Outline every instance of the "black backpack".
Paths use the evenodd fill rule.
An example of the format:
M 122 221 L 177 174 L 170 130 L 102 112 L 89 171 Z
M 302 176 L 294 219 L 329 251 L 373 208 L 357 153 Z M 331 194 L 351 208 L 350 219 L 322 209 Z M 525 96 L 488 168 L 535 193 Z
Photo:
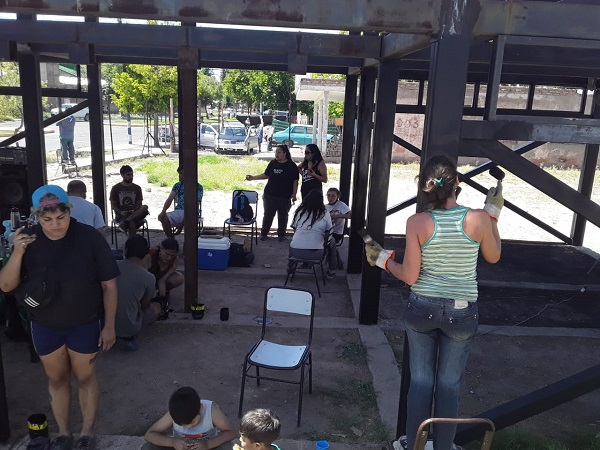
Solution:
M 246 252 L 243 245 L 238 243 L 231 243 L 230 248 L 230 252 L 228 266 L 233 267 L 250 267 L 254 260 L 254 253 L 250 252 Z
M 251 221 L 254 217 L 254 213 L 251 205 L 248 198 L 243 191 L 238 191 L 235 195 L 233 199 L 233 207 L 230 211 L 232 220 L 242 223 Z

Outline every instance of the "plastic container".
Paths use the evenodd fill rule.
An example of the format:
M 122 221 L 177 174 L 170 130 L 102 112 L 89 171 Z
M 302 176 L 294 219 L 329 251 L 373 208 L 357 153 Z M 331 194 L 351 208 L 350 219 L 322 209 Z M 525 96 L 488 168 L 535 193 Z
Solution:
M 217 236 L 200 236 L 198 239 L 198 269 L 209 270 L 224 270 L 228 267 L 230 242 L 229 238 Z

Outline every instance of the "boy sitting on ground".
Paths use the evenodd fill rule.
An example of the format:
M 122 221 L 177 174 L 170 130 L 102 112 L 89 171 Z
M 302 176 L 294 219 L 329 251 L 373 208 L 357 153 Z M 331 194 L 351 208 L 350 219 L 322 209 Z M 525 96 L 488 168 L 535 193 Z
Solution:
M 240 425 L 240 440 L 241 446 L 236 444 L 233 450 L 269 450 L 271 449 L 280 450 L 278 446 L 272 443 L 279 437 L 281 425 L 279 418 L 274 412 L 268 409 L 255 409 L 247 412 L 242 418 Z
M 173 393 L 169 401 L 169 411 L 153 424 L 145 434 L 144 439 L 151 444 L 161 447 L 173 448 L 177 450 L 199 450 L 216 449 L 229 450 L 231 445 L 221 445 L 228 443 L 236 437 L 236 433 L 228 419 L 216 404 L 209 400 L 201 400 L 197 392 L 191 387 L 182 387 Z M 173 430 L 170 436 L 166 434 L 169 430 Z M 147 446 L 144 448 L 157 448 Z

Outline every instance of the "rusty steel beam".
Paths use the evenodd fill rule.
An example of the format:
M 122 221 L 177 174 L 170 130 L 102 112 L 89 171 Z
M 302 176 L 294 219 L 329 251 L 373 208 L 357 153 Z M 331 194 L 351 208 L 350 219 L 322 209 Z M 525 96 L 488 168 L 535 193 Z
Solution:
M 442 31 L 443 21 L 438 19 L 444 15 L 441 7 L 445 0 L 371 0 L 367 2 L 360 0 L 307 0 L 300 2 L 293 0 L 242 2 L 236 0 L 208 1 L 200 3 L 195 0 L 116 0 L 109 2 L 102 0 L 46 0 L 42 2 L 30 0 L 0 0 L 0 12 L 10 12 L 28 15 L 43 14 L 116 18 L 127 18 L 222 24 L 343 30 L 361 32 L 366 31 L 429 34 L 437 34 Z M 596 2 L 546 2 L 519 0 L 479 0 L 481 11 L 477 16 L 472 35 L 491 36 L 502 34 L 549 37 L 600 39 L 600 29 L 597 25 L 597 19 L 600 15 L 600 5 Z

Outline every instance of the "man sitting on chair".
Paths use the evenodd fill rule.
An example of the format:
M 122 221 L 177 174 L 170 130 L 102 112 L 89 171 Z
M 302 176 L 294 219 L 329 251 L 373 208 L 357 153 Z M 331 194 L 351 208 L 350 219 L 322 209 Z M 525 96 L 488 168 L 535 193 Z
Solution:
M 106 225 L 100 208 L 96 205 L 86 200 L 87 188 L 84 182 L 80 180 L 71 180 L 67 186 L 67 194 L 69 198 L 69 202 L 74 206 L 71 210 L 71 217 L 75 218 L 78 222 L 92 226 L 102 233 L 104 230 Z
M 131 236 L 136 235 L 136 230 L 143 225 L 144 219 L 148 214 L 148 206 L 142 204 L 143 198 L 142 190 L 140 186 L 133 183 L 133 169 L 128 165 L 123 165 L 120 170 L 122 181 L 116 184 L 111 190 L 109 198 L 111 203 L 111 207 L 115 215 L 115 219 L 118 223 L 120 228 Z
M 177 170 L 179 177 L 179 181 L 175 183 L 170 194 L 167 199 L 160 214 L 158 215 L 158 219 L 161 223 L 164 231 L 167 237 L 172 237 L 176 234 L 181 233 L 184 223 L 184 186 L 183 182 L 184 176 L 184 169 L 180 166 Z M 202 201 L 203 193 L 203 186 L 198 183 L 196 187 L 197 191 L 198 212 L 200 215 L 200 205 Z M 171 212 L 166 213 L 174 199 L 175 201 L 175 210 Z

